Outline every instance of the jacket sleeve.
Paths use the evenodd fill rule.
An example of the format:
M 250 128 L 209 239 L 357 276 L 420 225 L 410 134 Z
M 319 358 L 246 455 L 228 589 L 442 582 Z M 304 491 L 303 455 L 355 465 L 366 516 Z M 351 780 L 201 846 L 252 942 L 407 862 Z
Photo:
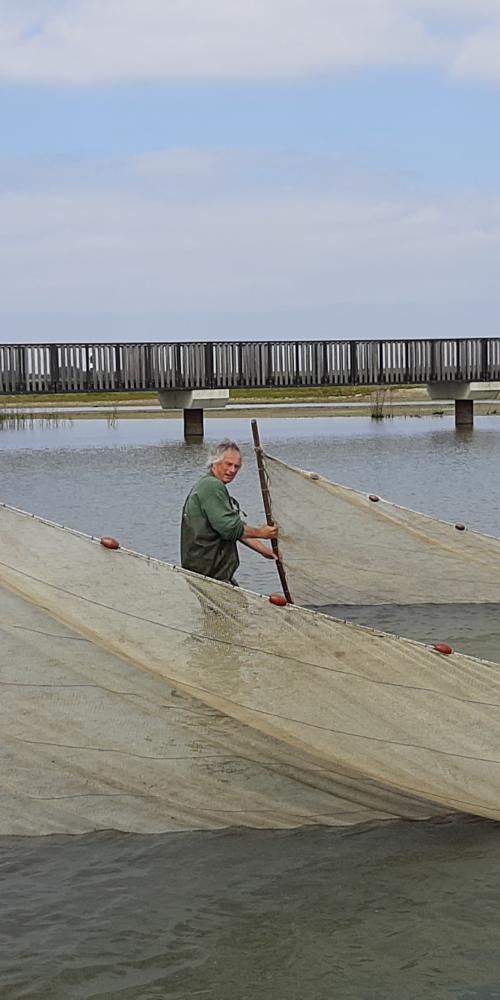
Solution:
M 225 540 L 235 542 L 242 537 L 245 525 L 239 514 L 233 507 L 224 484 L 214 477 L 205 481 L 202 489 L 198 490 L 198 498 L 202 510 L 214 530 Z

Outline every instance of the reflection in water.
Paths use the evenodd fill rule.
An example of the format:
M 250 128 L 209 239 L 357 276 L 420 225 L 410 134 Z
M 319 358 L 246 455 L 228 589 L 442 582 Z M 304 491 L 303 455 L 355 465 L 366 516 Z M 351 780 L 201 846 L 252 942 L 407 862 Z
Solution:
M 33 430 L 36 426 L 37 430 L 56 429 L 67 429 L 73 426 L 75 420 L 90 419 L 94 418 L 90 410 L 87 415 L 69 412 L 53 411 L 34 412 L 19 410 L 5 410 L 0 412 L 0 430 Z M 101 417 L 108 428 L 115 428 L 120 415 L 119 411 L 115 409 L 110 411 Z
M 49 411 L 38 414 L 21 411 L 0 411 L 0 431 L 31 430 L 35 428 L 43 430 L 51 429 L 67 429 L 71 428 L 74 418 L 70 415 L 61 416 L 60 412 L 51 412 Z

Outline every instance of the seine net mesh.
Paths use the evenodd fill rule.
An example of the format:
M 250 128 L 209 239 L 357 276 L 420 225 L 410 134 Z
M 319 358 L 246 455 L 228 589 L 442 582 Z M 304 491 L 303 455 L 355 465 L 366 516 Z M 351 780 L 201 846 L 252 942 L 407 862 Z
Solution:
M 317 474 L 298 469 L 266 455 L 265 464 L 271 492 L 273 515 L 280 526 L 280 543 L 292 598 L 298 604 L 315 607 L 337 606 L 447 604 L 480 604 L 500 602 L 500 541 L 402 507 L 381 498 L 374 498 L 350 488 L 332 483 Z
M 336 620 L 298 607 L 276 608 L 264 598 L 124 550 L 108 551 L 98 541 L 7 507 L 0 507 L 0 585 L 2 645 L 2 804 L 0 829 L 3 833 L 72 832 L 106 827 L 144 831 L 214 828 L 224 826 L 292 827 L 307 824 L 350 824 L 376 817 L 423 817 L 457 810 L 499 818 L 500 676 L 496 665 L 457 654 L 445 656 L 424 645 Z

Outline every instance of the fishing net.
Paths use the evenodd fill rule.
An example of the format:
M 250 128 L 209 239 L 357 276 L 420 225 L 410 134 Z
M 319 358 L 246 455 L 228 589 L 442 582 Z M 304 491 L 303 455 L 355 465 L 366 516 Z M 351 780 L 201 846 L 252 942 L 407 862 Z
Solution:
M 280 527 L 280 540 L 291 596 L 296 603 L 318 608 L 332 606 L 484 604 L 500 602 L 500 540 L 425 515 L 329 481 L 316 473 L 299 469 L 266 455 L 265 464 L 270 487 L 273 515 Z
M 398 816 L 416 818 L 458 811 L 500 818 L 500 675 L 496 665 L 457 654 L 445 656 L 424 645 L 337 620 L 299 607 L 275 607 L 265 598 L 128 551 L 105 549 L 99 541 L 2 505 L 0 509 L 1 709 L 1 832 L 27 834 L 82 831 L 107 828 L 146 832 L 238 826 L 286 828 L 310 824 L 337 825 Z

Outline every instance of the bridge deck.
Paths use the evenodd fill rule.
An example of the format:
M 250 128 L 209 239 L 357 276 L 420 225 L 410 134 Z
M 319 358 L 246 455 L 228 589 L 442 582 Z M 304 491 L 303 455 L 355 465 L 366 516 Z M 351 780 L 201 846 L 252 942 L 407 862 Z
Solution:
M 195 389 L 328 386 L 447 382 L 495 381 L 500 379 L 500 339 L 469 339 L 357 341 L 284 341 L 262 342 L 51 344 L 0 345 L 0 394 L 60 393 L 128 390 Z

